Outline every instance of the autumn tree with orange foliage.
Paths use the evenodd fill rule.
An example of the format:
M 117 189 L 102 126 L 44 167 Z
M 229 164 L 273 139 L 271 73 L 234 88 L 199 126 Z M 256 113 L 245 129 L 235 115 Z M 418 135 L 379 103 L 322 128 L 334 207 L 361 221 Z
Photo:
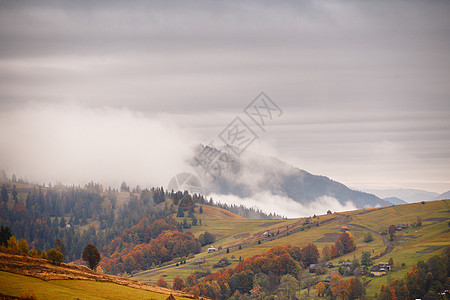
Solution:
M 325 246 L 324 248 L 323 246 L 322 253 L 322 258 L 326 261 L 330 260 L 332 257 L 332 252 L 330 247 L 329 246 Z
M 156 283 L 157 286 L 163 287 L 167 288 L 168 286 L 168 285 L 165 279 L 161 277 Z
M 305 267 L 307 267 L 311 264 L 317 264 L 320 256 L 319 253 L 317 246 L 311 243 L 310 243 L 302 249 L 302 259 Z
M 319 282 L 316 286 L 316 291 L 319 297 L 323 297 L 326 289 L 325 285 L 321 282 Z
M 344 279 L 339 275 L 335 274 L 331 278 L 330 286 L 332 294 L 336 297 L 340 299 L 344 299 L 344 298 L 349 296 L 350 294 L 350 285 L 348 281 L 349 280 Z
M 413 265 L 412 269 L 406 273 L 406 284 L 411 295 L 412 297 L 413 295 L 416 299 L 416 296 L 420 296 L 421 292 L 421 279 L 419 275 L 419 270 L 418 270 L 416 265 Z
M 331 247 L 331 256 L 334 258 L 353 251 L 356 249 L 356 244 L 352 235 L 350 232 L 346 231 L 346 232 L 342 233 L 338 239 L 335 243 L 336 244 Z
M 405 300 L 409 299 L 409 292 L 403 280 L 397 279 L 393 279 L 390 285 L 390 288 L 395 291 L 395 293 L 398 299 L 401 300 Z
M 346 281 L 348 281 L 349 289 L 349 294 L 348 298 L 352 300 L 353 299 L 359 299 L 365 294 L 365 290 L 359 279 L 355 277 L 351 277 Z
M 398 298 L 396 296 L 395 291 L 388 286 L 383 284 L 381 286 L 380 293 L 378 297 L 379 300 L 398 300 Z
M 185 286 L 183 279 L 182 279 L 179 277 L 175 277 L 173 283 L 173 289 L 178 290 L 183 290 Z
M 304 264 L 304 253 L 312 261 L 318 260 L 318 252 L 317 248 L 313 243 L 302 249 L 297 247 L 285 246 L 275 246 L 266 253 L 246 258 L 233 269 L 227 269 L 208 275 L 200 282 L 191 286 L 194 282 L 195 278 L 192 274 L 186 280 L 189 284 L 191 292 L 198 291 L 200 295 L 215 298 L 215 281 L 219 286 L 221 291 L 219 299 L 229 299 L 225 295 L 230 295 L 234 292 L 239 291 L 239 295 L 249 293 L 258 284 L 261 289 L 264 287 L 255 282 L 255 278 L 256 274 L 262 274 L 267 277 L 268 282 L 274 282 L 277 286 L 281 277 L 288 274 L 295 277 L 301 272 L 301 264 Z M 267 285 L 263 284 L 267 290 L 269 283 Z

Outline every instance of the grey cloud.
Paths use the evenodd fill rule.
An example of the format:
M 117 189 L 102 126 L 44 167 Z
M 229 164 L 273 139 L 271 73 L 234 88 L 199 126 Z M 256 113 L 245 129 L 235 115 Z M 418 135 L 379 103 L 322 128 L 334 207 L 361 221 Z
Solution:
M 195 137 L 208 144 L 262 90 L 268 93 L 286 113 L 259 139 L 287 159 L 312 172 L 323 174 L 354 185 L 364 177 L 364 184 L 385 181 L 390 184 L 403 184 L 399 178 L 411 178 L 411 185 L 420 181 L 420 169 L 444 192 L 450 180 L 443 170 L 449 170 L 449 137 L 450 91 L 448 84 L 450 73 L 450 4 L 446 1 L 397 1 L 246 1 L 174 1 L 168 2 L 122 1 L 0 1 L 0 109 L 5 113 L 28 106 L 29 101 L 59 104 L 74 101 L 90 108 L 101 107 L 126 108 L 141 112 L 149 118 L 159 115 L 192 130 Z

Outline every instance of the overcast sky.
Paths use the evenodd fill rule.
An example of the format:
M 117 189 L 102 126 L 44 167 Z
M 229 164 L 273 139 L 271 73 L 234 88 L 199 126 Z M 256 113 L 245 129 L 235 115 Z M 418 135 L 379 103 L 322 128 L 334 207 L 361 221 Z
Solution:
M 139 184 L 165 184 L 188 152 L 183 149 L 186 144 L 219 142 L 218 134 L 237 116 L 248 122 L 242 110 L 263 90 L 282 110 L 283 114 L 268 125 L 265 132 L 254 130 L 260 136 L 250 149 L 277 157 L 315 174 L 325 175 L 354 188 L 418 188 L 441 193 L 450 189 L 450 1 L 334 1 L 0 1 L 0 168 L 35 180 L 76 182 L 91 179 L 116 183 L 128 178 Z

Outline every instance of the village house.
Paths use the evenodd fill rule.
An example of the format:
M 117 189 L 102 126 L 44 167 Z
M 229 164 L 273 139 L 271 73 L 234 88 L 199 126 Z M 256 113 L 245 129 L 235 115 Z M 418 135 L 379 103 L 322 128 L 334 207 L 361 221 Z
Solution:
M 381 262 L 377 265 L 373 265 L 375 266 L 371 267 L 370 272 L 372 274 L 375 276 L 382 276 L 387 274 L 385 273 L 391 269 L 391 266 L 386 262 Z
M 304 222 L 303 224 L 306 225 L 315 223 L 314 222 L 311 218 L 307 218 Z
M 263 238 L 264 236 L 266 238 L 271 236 L 269 232 L 267 231 L 266 230 L 263 234 Z
M 216 250 L 216 248 L 215 247 L 211 245 L 207 250 L 208 253 L 215 252 Z
M 203 258 L 198 258 L 196 259 L 195 259 L 193 263 L 194 265 L 198 265 L 204 263 L 205 261 L 205 259 Z
M 407 229 L 408 227 L 408 225 L 404 224 L 398 224 L 397 226 L 397 230 L 400 231 L 404 229 Z
M 315 273 L 316 271 L 317 265 L 315 264 L 311 264 L 309 267 L 309 273 Z

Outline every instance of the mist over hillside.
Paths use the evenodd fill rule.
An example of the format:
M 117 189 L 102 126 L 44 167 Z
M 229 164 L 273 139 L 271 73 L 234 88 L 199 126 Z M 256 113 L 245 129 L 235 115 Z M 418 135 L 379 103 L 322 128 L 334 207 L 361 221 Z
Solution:
M 382 198 L 396 197 L 408 203 L 412 203 L 416 202 L 432 200 L 436 198 L 440 194 L 432 192 L 416 189 L 387 189 L 383 190 L 379 189 L 366 189 L 365 192 L 372 193 Z
M 197 156 L 191 161 L 202 183 L 204 193 L 213 196 L 216 201 L 234 204 L 243 204 L 249 206 L 255 206 L 266 211 L 271 211 L 288 216 L 301 216 L 324 213 L 329 209 L 333 211 L 347 210 L 390 205 L 392 204 L 375 196 L 375 195 L 353 190 L 342 184 L 324 176 L 314 175 L 306 171 L 287 164 L 273 157 L 267 157 L 247 150 L 238 157 L 230 147 L 222 147 L 220 150 L 209 146 L 199 145 L 196 150 Z M 208 169 L 206 159 L 211 164 Z M 211 163 L 212 156 L 217 159 Z

